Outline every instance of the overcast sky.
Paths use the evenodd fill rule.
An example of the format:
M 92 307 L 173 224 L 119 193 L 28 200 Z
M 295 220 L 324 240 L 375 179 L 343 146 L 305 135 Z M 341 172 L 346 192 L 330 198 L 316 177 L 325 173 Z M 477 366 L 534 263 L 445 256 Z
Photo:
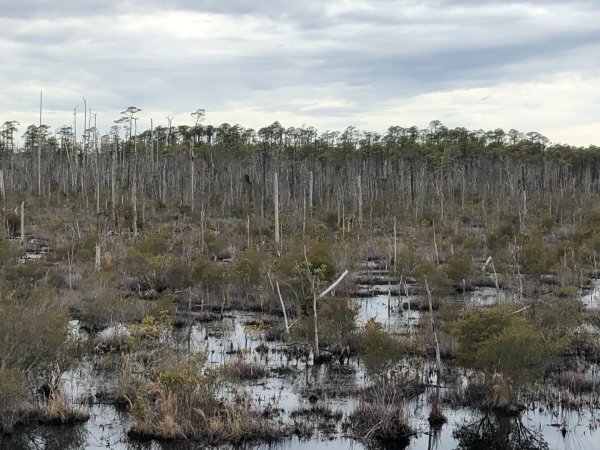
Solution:
M 208 124 L 237 123 L 257 129 L 278 120 L 285 126 L 313 125 L 321 131 L 355 126 L 361 129 L 383 132 L 391 125 L 424 127 L 436 118 L 449 127 L 539 131 L 552 141 L 577 145 L 600 144 L 600 0 L 495 2 L 482 0 L 435 1 L 355 0 L 302 1 L 258 0 L 3 0 L 0 21 L 0 122 L 17 119 L 23 126 L 37 122 L 40 89 L 44 96 L 44 122 L 54 127 L 72 124 L 74 107 L 83 110 L 83 96 L 98 118 L 98 126 L 106 131 L 130 104 L 141 108 L 139 128 L 148 128 L 152 116 L 156 125 L 166 125 L 166 115 L 175 115 L 174 123 L 193 123 L 190 113 L 198 108 L 206 108 Z

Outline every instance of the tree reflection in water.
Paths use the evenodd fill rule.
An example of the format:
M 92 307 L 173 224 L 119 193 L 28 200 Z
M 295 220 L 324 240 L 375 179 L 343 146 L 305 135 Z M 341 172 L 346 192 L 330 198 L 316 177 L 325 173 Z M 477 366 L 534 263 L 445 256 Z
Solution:
M 0 450 L 78 450 L 85 447 L 87 433 L 84 426 L 74 426 L 56 427 L 46 426 L 42 426 L 30 432 L 24 431 L 9 435 L 2 435 L 0 438 Z
M 464 424 L 453 431 L 453 437 L 458 440 L 458 445 L 457 450 L 549 450 L 548 443 L 544 441 L 540 434 L 526 428 L 522 421 L 519 417 L 499 417 L 491 414 L 487 414 L 476 422 Z

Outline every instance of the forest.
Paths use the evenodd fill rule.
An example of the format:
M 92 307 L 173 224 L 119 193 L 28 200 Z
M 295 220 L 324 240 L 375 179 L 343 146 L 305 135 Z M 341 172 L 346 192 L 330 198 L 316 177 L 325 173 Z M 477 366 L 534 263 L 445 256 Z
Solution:
M 317 449 L 323 443 L 359 448 L 521 449 L 594 448 L 600 404 L 597 385 L 600 350 L 600 272 L 596 262 L 600 246 L 600 148 L 551 144 L 540 132 L 450 129 L 435 119 L 424 128 L 392 126 L 383 134 L 355 129 L 321 132 L 310 126 L 284 128 L 278 121 L 257 131 L 231 124 L 206 125 L 203 109 L 191 113 L 196 125 L 153 126 L 138 130 L 137 107 L 128 107 L 106 135 L 96 128 L 90 112 L 82 130 L 7 122 L 1 128 L 0 201 L 3 209 L 0 243 L 0 449 L 63 448 L 167 449 L 184 441 L 188 448 L 241 448 L 281 443 Z

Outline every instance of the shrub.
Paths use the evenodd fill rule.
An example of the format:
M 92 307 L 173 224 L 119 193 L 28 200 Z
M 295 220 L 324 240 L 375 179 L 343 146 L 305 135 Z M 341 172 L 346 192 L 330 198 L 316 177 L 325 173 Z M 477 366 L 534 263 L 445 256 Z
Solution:
M 43 265 L 43 264 L 37 261 L 30 261 L 25 264 L 9 264 L 4 267 L 4 278 L 7 285 L 14 288 L 18 287 L 31 288 L 46 275 L 46 270 Z
M 42 372 L 54 363 L 59 363 L 60 367 L 67 366 L 71 359 L 68 350 L 67 334 L 69 315 L 61 309 L 53 306 L 33 305 L 24 303 L 14 304 L 5 302 L 0 305 L 0 354 L 1 366 L 6 366 L 18 369 Z
M 152 315 L 144 317 L 140 324 L 134 324 L 130 326 L 131 334 L 128 339 L 128 346 L 134 349 L 143 349 L 152 348 L 160 344 L 168 338 L 173 329 L 172 318 L 168 311 L 161 311 L 157 317 Z
M 368 372 L 372 374 L 377 374 L 388 368 L 401 359 L 405 351 L 402 345 L 387 332 L 384 330 L 382 325 L 371 318 L 367 323 L 361 336 L 359 354 Z
M 525 273 L 535 276 L 539 276 L 545 274 L 550 273 L 552 267 L 557 260 L 557 253 L 555 249 L 546 243 L 539 237 L 527 238 L 520 238 L 521 248 L 519 256 L 519 262 L 523 267 Z
M 318 278 L 322 282 L 330 282 L 334 279 L 336 272 L 335 264 L 331 255 L 331 250 L 328 244 L 321 242 L 317 242 L 307 249 L 306 256 L 308 260 L 310 273 Z M 280 280 L 287 280 L 291 283 L 297 281 L 302 271 L 306 271 L 306 264 L 304 256 L 304 249 L 298 245 L 294 245 L 278 259 L 276 267 L 278 276 Z
M 264 267 L 268 261 L 268 255 L 258 251 L 252 247 L 237 258 L 232 272 L 232 281 L 243 291 L 247 291 L 251 289 L 255 289 L 260 286 L 263 279 L 263 275 L 266 271 Z
M 496 307 L 485 311 L 467 311 L 454 323 L 452 330 L 459 343 L 457 355 L 460 362 L 470 367 L 482 370 L 490 374 L 499 371 L 518 383 L 536 378 L 558 352 L 560 348 L 558 344 L 547 342 L 540 330 L 505 307 Z
M 193 270 L 193 275 L 194 279 L 199 281 L 203 287 L 212 291 L 222 288 L 227 283 L 227 269 L 223 266 L 216 262 L 203 259 L 199 259 L 196 263 Z
M 9 237 L 15 237 L 20 230 L 20 216 L 17 212 L 9 209 L 4 212 L 4 218 L 7 228 L 7 232 Z
M 346 342 L 348 337 L 355 333 L 356 329 L 356 318 L 359 310 L 349 297 L 336 297 L 331 299 L 323 300 L 318 310 L 320 340 L 331 348 L 343 346 Z
M 332 299 L 320 300 L 318 308 L 318 317 L 319 339 L 321 346 L 339 349 L 356 330 L 356 319 L 358 310 L 350 298 L 344 297 L 337 297 Z M 314 320 L 312 315 L 308 315 L 300 318 L 298 322 L 291 328 L 292 338 L 303 342 L 312 343 L 314 339 Z
M 162 255 L 168 253 L 170 247 L 171 233 L 169 228 L 166 228 L 157 233 L 148 234 L 136 244 L 136 249 L 141 253 L 156 256 Z
M 11 432 L 15 423 L 19 420 L 20 410 L 22 411 L 24 403 L 29 397 L 28 392 L 23 381 L 23 374 L 18 370 L 6 367 L 0 367 L 0 429 L 4 432 Z
M 498 371 L 508 376 L 519 384 L 539 377 L 543 370 L 551 361 L 556 352 L 552 344 L 545 341 L 539 330 L 528 324 L 516 320 L 508 327 L 499 334 L 490 338 L 481 346 L 476 354 L 479 366 L 489 372 Z
M 427 279 L 431 291 L 433 295 L 438 296 L 444 295 L 448 293 L 452 284 L 452 282 L 444 270 L 433 263 L 425 260 L 420 260 L 415 267 L 413 273 L 420 281 Z
M 0 237 L 0 267 L 6 263 L 12 261 L 19 253 L 16 247 L 12 245 L 7 241 Z
M 187 264 L 179 260 L 168 255 L 151 255 L 146 253 L 142 253 L 136 250 L 131 250 L 125 259 L 124 263 L 124 267 L 126 271 L 133 279 L 139 291 L 145 291 L 152 290 L 157 292 L 161 292 L 167 289 L 183 289 L 189 287 L 193 282 L 193 273 Z
M 353 431 L 354 436 L 371 444 L 375 444 L 377 447 L 402 449 L 408 446 L 413 431 L 403 410 L 398 407 L 388 407 L 384 405 L 363 403 L 348 417 L 348 422 L 345 426 Z
M 319 277 L 320 280 L 330 282 L 334 279 L 336 272 L 335 265 L 331 256 L 331 251 L 328 244 L 323 242 L 319 242 L 312 245 L 307 252 L 307 256 L 310 266 L 311 272 Z
M 455 254 L 450 256 L 447 258 L 444 266 L 444 270 L 448 278 L 455 286 L 460 284 L 464 278 L 466 279 L 471 276 L 474 270 L 474 266 L 471 257 L 464 255 Z

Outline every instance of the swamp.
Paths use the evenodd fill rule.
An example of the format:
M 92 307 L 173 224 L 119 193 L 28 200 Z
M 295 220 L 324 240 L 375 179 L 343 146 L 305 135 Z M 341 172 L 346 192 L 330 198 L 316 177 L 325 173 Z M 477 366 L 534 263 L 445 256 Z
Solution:
M 31 124 L 23 148 L 14 147 L 15 125 L 3 127 L 0 179 L 2 210 L 0 254 L 0 449 L 304 449 L 595 449 L 600 441 L 600 272 L 596 264 L 600 245 L 600 149 L 552 145 L 539 133 L 449 129 L 434 120 L 426 129 L 391 127 L 385 135 L 349 129 L 319 135 L 314 128 L 284 128 L 277 122 L 256 132 L 236 124 L 159 127 L 133 133 L 131 116 L 103 137 L 94 130 L 79 142 L 65 129 L 53 137 Z

